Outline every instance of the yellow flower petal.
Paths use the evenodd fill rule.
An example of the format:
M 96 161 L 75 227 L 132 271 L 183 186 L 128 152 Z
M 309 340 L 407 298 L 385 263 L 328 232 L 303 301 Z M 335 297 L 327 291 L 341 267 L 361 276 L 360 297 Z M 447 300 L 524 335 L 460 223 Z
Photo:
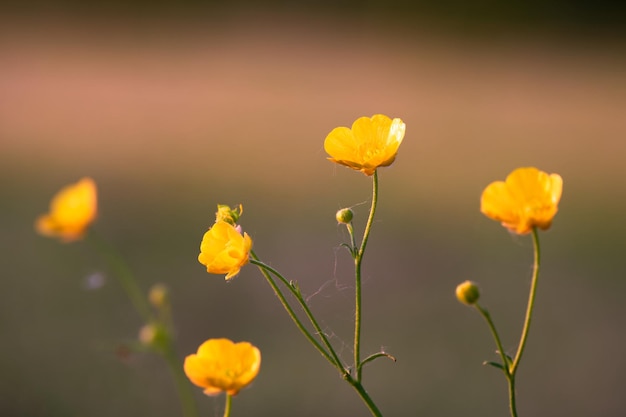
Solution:
M 198 349 L 197 353 L 187 356 L 184 362 L 184 369 L 185 373 L 192 383 L 204 389 L 204 393 L 208 395 L 216 395 L 222 392 L 226 392 L 231 395 L 235 395 L 243 388 L 251 383 L 255 378 L 260 370 L 261 356 L 259 349 L 247 342 L 235 343 L 228 339 L 210 339 L 204 342 Z
M 54 196 L 51 202 L 49 213 L 41 216 L 35 221 L 35 228 L 38 233 L 47 236 L 57 237 L 66 242 L 77 240 L 82 238 L 90 224 L 94 221 L 97 215 L 97 191 L 95 183 L 91 178 L 83 178 L 77 183 L 66 186 Z
M 563 181 L 559 174 L 548 174 L 533 167 L 519 168 L 508 175 L 505 181 L 497 181 L 489 184 L 483 192 L 481 198 L 481 212 L 491 219 L 501 222 L 504 227 L 517 234 L 527 234 L 535 227 L 545 230 L 551 226 L 552 221 L 558 210 L 558 204 L 561 198 Z
M 219 221 L 205 233 L 200 246 L 200 253 L 198 257 L 199 262 L 207 267 L 207 272 L 214 274 L 226 274 L 226 280 L 230 279 L 238 274 L 240 270 L 249 260 L 249 255 L 252 245 L 252 239 L 245 233 L 242 235 L 234 226 L 224 221 Z
M 394 162 L 399 147 L 403 139 L 406 127 L 400 118 L 391 119 L 384 115 L 378 114 L 371 117 L 361 117 L 354 122 L 351 129 L 344 127 L 339 127 L 332 130 L 325 139 L 324 148 L 330 156 L 328 159 L 334 162 L 362 172 L 368 176 L 373 174 L 378 167 L 389 166 Z

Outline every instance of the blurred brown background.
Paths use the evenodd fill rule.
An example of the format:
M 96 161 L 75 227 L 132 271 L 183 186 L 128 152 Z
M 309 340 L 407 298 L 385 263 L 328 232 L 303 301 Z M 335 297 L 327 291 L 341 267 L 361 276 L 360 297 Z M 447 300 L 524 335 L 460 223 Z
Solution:
M 180 410 L 167 368 L 154 354 L 134 354 L 123 360 L 116 355 L 119 347 L 133 341 L 142 323 L 101 257 L 86 243 L 63 245 L 36 235 L 31 225 L 60 187 L 89 174 L 99 185 L 101 214 L 94 228 L 122 251 L 145 290 L 158 281 L 171 288 L 181 358 L 211 336 L 251 341 L 262 349 L 263 364 L 257 381 L 233 401 L 233 416 L 367 416 L 361 401 L 296 330 L 258 271 L 248 265 L 232 283 L 206 273 L 196 259 L 202 234 L 212 222 L 217 203 L 245 205 L 242 222 L 261 258 L 298 282 L 346 361 L 351 359 L 352 276 L 348 254 L 338 246 L 348 238 L 333 218 L 337 208 L 354 206 L 361 231 L 372 186 L 364 176 L 327 162 L 322 142 L 331 128 L 380 112 L 406 121 L 408 131 L 395 164 L 380 171 L 380 205 L 364 268 L 364 355 L 384 349 L 399 358 L 396 364 L 380 360 L 365 368 L 365 385 L 386 416 L 507 416 L 506 382 L 500 373 L 480 363 L 497 359 L 488 330 L 476 312 L 457 303 L 453 288 L 467 278 L 478 282 L 508 349 L 515 350 L 523 317 L 532 263 L 531 238 L 513 236 L 478 212 L 480 191 L 491 181 L 504 178 L 515 167 L 530 165 L 563 175 L 564 197 L 551 231 L 541 234 L 543 266 L 533 327 L 518 380 L 519 411 L 522 416 L 623 416 L 626 270 L 624 262 L 626 223 L 626 61 L 619 3 L 512 2 L 498 7 L 488 2 L 416 2 L 312 4 L 247 2 L 199 4 L 95 3 L 88 7 L 69 1 L 54 7 L 37 2 L 7 6 L 0 20 L 0 269 L 3 283 L 0 304 L 0 416 L 177 416 Z M 196 389 L 201 415 L 221 415 L 222 399 L 206 398 Z M 94 276 L 104 277 L 104 286 L 89 289 Z

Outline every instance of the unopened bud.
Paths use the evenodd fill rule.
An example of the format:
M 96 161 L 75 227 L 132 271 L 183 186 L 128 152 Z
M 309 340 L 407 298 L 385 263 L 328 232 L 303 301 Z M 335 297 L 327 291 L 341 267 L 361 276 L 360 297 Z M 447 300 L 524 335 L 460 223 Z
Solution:
M 163 284 L 158 283 L 152 286 L 148 294 L 148 298 L 150 302 L 154 307 L 158 309 L 166 306 L 168 302 L 169 292 L 168 288 Z
M 224 221 L 232 225 L 236 224 L 243 211 L 242 205 L 240 203 L 239 207 L 232 208 L 227 205 L 218 205 L 218 210 L 216 213 L 216 222 Z
M 155 325 L 150 324 L 146 324 L 140 329 L 138 338 L 142 344 L 149 346 L 153 344 L 156 340 L 158 331 Z
M 150 346 L 154 348 L 158 348 L 163 346 L 166 341 L 168 336 L 166 330 L 160 325 L 155 323 L 151 323 L 145 325 L 140 329 L 138 338 L 141 343 L 146 346 Z
M 350 208 L 344 208 L 336 212 L 336 220 L 340 223 L 346 224 L 350 223 L 353 217 L 353 212 Z
M 475 304 L 478 300 L 480 296 L 478 286 L 474 283 L 468 280 L 458 285 L 456 289 L 456 296 L 459 301 L 467 305 L 471 305 Z

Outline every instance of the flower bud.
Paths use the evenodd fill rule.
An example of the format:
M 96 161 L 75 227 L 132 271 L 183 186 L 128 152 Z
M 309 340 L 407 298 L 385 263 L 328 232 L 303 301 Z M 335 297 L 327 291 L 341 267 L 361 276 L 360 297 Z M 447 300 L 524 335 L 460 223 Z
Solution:
M 152 347 L 157 348 L 164 346 L 166 341 L 168 337 L 167 332 L 162 326 L 156 323 L 152 323 L 144 325 L 140 330 L 138 338 L 143 345 Z
M 336 220 L 340 223 L 346 224 L 350 223 L 353 217 L 353 212 L 350 208 L 344 208 L 336 212 Z
M 152 286 L 148 294 L 148 298 L 151 304 L 157 309 L 162 308 L 167 305 L 169 296 L 169 292 L 167 287 L 163 284 L 158 283 Z
M 156 341 L 157 337 L 157 327 L 152 324 L 146 324 L 140 329 L 138 337 L 141 343 L 147 346 L 152 345 Z
M 471 305 L 475 304 L 478 300 L 480 296 L 478 286 L 474 283 L 468 280 L 458 285 L 456 289 L 456 296 L 458 300 L 462 303 L 467 305 Z
M 243 211 L 242 205 L 240 203 L 239 207 L 232 208 L 227 205 L 218 205 L 218 210 L 216 213 L 216 223 L 222 221 L 223 221 L 232 225 L 236 225 L 237 222 Z

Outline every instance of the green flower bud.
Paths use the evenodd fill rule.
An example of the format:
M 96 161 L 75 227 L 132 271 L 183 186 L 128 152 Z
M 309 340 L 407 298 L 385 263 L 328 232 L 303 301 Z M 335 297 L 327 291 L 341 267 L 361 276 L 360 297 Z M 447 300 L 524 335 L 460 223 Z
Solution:
M 350 208 L 344 208 L 336 212 L 336 220 L 340 223 L 346 224 L 350 223 L 353 217 L 353 212 Z
M 477 285 L 470 281 L 465 281 L 457 286 L 456 291 L 456 296 L 458 300 L 462 303 L 467 305 L 471 305 L 475 304 L 478 300 L 480 296 L 479 290 Z

